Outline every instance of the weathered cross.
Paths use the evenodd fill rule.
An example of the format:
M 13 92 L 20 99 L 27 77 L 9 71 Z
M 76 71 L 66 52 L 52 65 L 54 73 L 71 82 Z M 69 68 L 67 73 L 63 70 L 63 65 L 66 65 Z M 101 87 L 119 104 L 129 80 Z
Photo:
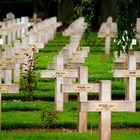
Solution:
M 105 38 L 105 54 L 110 54 L 110 47 L 111 37 L 115 37 L 115 36 L 117 32 L 117 27 L 116 23 L 112 22 L 112 17 L 108 17 L 107 22 L 104 22 L 101 26 L 99 30 L 98 37 L 101 38 Z
M 78 102 L 87 102 L 88 92 L 96 93 L 99 92 L 99 84 L 97 83 L 88 83 L 88 71 L 87 67 L 79 67 L 79 83 L 63 84 L 62 85 L 62 90 L 63 94 L 65 92 L 73 93 L 74 92 L 79 93 L 79 97 Z M 77 112 L 79 113 L 78 118 L 78 131 L 80 132 L 87 131 L 87 113 L 85 112 Z
M 81 49 L 77 50 L 76 51 L 72 53 L 71 49 L 67 47 L 67 48 L 62 49 L 60 53 L 58 54 L 63 55 L 64 59 L 64 67 L 67 69 L 76 69 L 83 64 L 85 60 L 84 61 L 85 57 L 87 57 L 87 53 L 89 52 L 89 48 L 87 47 L 81 47 Z M 48 64 L 48 69 L 54 69 L 54 64 L 55 66 L 54 62 L 52 62 Z
M 76 70 L 64 69 L 63 56 L 59 55 L 54 58 L 55 62 L 55 64 L 54 62 L 55 66 L 54 70 L 41 70 L 41 78 L 56 78 L 55 83 L 55 98 L 56 110 L 61 111 L 63 111 L 63 93 L 61 91 L 61 85 L 64 81 L 64 78 L 74 78 L 78 77 L 78 71 Z
M 122 77 L 126 78 L 126 96 L 125 96 L 127 100 L 131 101 L 135 101 L 136 99 L 136 77 L 140 77 L 140 70 L 136 70 L 136 59 L 135 55 L 131 55 L 129 54 L 127 58 L 127 62 L 128 64 L 127 69 L 114 69 L 113 73 L 113 77 Z
M 10 58 L 7 58 L 3 60 L 5 62 L 2 62 L 2 60 L 0 60 L 0 122 L 1 120 L 1 93 L 18 93 L 19 91 L 19 85 L 17 84 L 13 84 L 12 81 L 12 69 L 14 69 L 14 62 L 13 62 L 14 60 Z M 4 83 L 2 83 L 2 70 L 6 71 L 5 72 L 5 76 Z M 1 128 L 1 121 L 0 123 L 0 130 Z
M 32 19 L 29 19 L 29 22 L 36 24 L 37 22 L 41 22 L 43 20 L 41 18 L 37 18 L 37 14 L 35 13 L 34 12 L 33 17 Z
M 99 139 L 102 140 L 110 140 L 111 130 L 111 112 L 135 112 L 136 108 L 135 107 L 136 102 L 134 101 L 122 100 L 118 100 L 112 101 L 111 98 L 111 81 L 107 80 L 104 80 L 100 82 L 99 91 L 99 101 L 87 101 L 85 102 L 81 101 L 80 104 L 79 115 L 80 113 L 93 112 L 98 112 L 100 113 L 99 132 Z M 87 121 L 88 120 L 83 120 L 82 119 L 83 123 Z

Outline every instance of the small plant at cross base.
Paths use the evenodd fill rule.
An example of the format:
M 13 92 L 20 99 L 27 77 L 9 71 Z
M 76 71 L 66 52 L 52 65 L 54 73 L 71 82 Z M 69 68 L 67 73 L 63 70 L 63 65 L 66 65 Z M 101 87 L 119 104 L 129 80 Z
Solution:
M 24 68 L 24 71 L 22 73 L 21 88 L 22 87 L 24 95 L 25 95 L 25 100 L 33 100 L 33 95 L 36 88 L 37 82 L 37 73 L 35 67 L 35 59 L 38 57 L 34 58 L 30 55 L 27 54 L 27 63 L 26 63 L 23 65 L 27 68 Z
M 44 109 L 40 114 L 40 117 L 43 129 L 46 127 L 48 128 L 54 124 L 58 118 L 57 115 L 58 112 L 53 109 L 46 109 L 48 108 Z

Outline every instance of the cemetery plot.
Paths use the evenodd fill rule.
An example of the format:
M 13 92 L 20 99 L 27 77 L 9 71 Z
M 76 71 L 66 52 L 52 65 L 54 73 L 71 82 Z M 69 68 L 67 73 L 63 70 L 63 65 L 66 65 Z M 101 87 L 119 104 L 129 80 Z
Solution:
M 79 50 L 79 41 L 83 33 L 84 29 L 82 27 L 81 31 L 73 32 L 75 31 L 69 31 L 70 39 L 70 44 L 68 44 L 60 51 L 58 56 L 55 57 L 53 62 L 49 63 L 49 70 L 41 70 L 41 77 L 44 78 L 51 77 L 56 79 L 55 92 L 61 93 L 55 96 L 55 102 L 61 111 L 62 111 L 64 101 L 63 97 L 65 93 L 72 92 L 78 93 L 78 102 L 79 106 L 78 121 L 78 130 L 82 132 L 87 130 L 87 112 L 100 112 L 100 139 L 108 139 L 111 131 L 111 121 L 110 123 L 111 116 L 111 112 L 135 112 L 136 107 L 135 102 L 135 98 L 132 99 L 131 97 L 125 100 L 111 100 L 111 95 L 105 94 L 107 93 L 111 94 L 110 86 L 106 86 L 111 82 L 107 81 L 101 81 L 101 83 L 88 83 L 88 73 L 86 67 L 77 68 L 84 63 L 84 58 L 88 56 L 89 48 L 81 47 Z M 51 102 L 53 99 L 53 80 L 43 79 L 43 80 L 39 78 L 39 84 L 36 91 L 34 100 L 38 101 L 27 102 L 19 101 L 23 98 L 19 96 L 19 100 L 14 100 L 15 105 L 13 107 L 5 105 L 5 100 L 3 105 L 5 110 L 8 108 L 11 111 L 2 113 L 5 115 L 3 126 L 3 129 L 7 129 L 7 125 L 4 125 L 8 123 L 10 129 L 19 128 L 23 130 L 25 126 L 31 128 L 35 128 L 39 129 L 43 126 L 41 125 L 39 115 L 43 109 L 47 106 L 47 108 L 51 108 L 53 104 L 49 102 L 51 97 Z M 20 66 L 27 62 L 27 55 L 32 57 L 34 53 L 38 52 L 39 49 L 43 43 L 43 45 L 48 42 L 48 40 L 53 38 L 56 32 L 55 31 L 56 27 L 60 25 L 56 23 L 47 26 L 48 21 L 42 21 L 42 23 L 39 22 L 33 25 L 34 27 L 28 35 L 28 42 L 23 42 L 26 40 L 25 36 L 20 38 L 21 42 L 17 41 L 17 45 L 12 46 L 14 49 L 12 57 L 10 58 L 5 57 L 0 65 L 3 70 L 9 70 L 14 69 L 14 73 L 18 73 L 16 69 L 16 65 Z M 77 124 L 75 117 L 78 114 L 74 111 L 77 109 L 75 102 L 66 103 L 66 108 L 62 114 L 62 112 L 59 115 L 60 117 L 54 125 L 57 128 L 75 128 Z M 132 79 L 139 75 L 139 70 L 129 68 L 125 70 L 118 71 L 114 70 L 114 73 L 120 73 L 118 77 L 120 76 Z M 14 85 L 12 80 L 11 84 L 4 84 L 0 86 L 0 92 L 6 93 L 11 92 L 18 92 L 18 87 L 12 88 L 9 86 Z M 89 68 L 93 68 L 92 71 L 96 69 L 96 72 L 104 72 L 104 68 L 106 69 L 101 61 L 98 68 L 90 67 L 95 61 L 97 63 L 97 59 L 91 59 L 92 63 L 87 62 L 89 66 Z M 100 97 L 100 100 L 88 101 L 87 96 L 87 92 L 92 92 L 99 93 Z M 118 119 L 118 117 L 113 114 L 113 128 L 117 126 L 122 127 L 123 121 Z M 126 123 L 126 127 L 133 126 L 137 121 L 137 128 L 140 121 L 136 118 L 139 114 L 138 111 L 134 117 L 134 121 L 127 124 Z M 50 58 L 47 54 L 47 48 L 41 50 L 44 56 L 40 60 L 42 59 L 47 62 Z M 92 122 L 92 116 L 88 116 L 90 117 L 88 124 L 92 124 L 97 125 L 96 113 L 93 118 L 96 122 Z M 21 107 L 18 108 L 19 112 L 14 110 L 14 108 L 15 106 L 17 107 L 20 103 Z M 72 83 L 76 77 L 79 83 Z M 39 69 L 46 68 L 41 63 Z M 131 118 L 131 114 L 127 114 L 123 113 L 127 116 Z M 117 87 L 116 94 L 120 88 L 117 84 Z M 71 30 L 76 30 L 76 26 L 71 28 Z M 49 50 L 53 49 L 58 50 L 55 46 Z M 90 80 L 94 81 L 93 77 L 89 75 L 91 79 Z M 55 26 L 51 31 L 50 27 L 55 25 Z M 10 63 L 14 67 L 10 68 Z M 108 78 L 105 74 L 104 79 Z M 116 87 L 116 84 L 113 88 L 113 91 Z M 38 51 L 33 51 L 34 48 Z M 110 77 L 109 78 L 114 80 L 114 78 Z M 16 113 L 12 114 L 13 110 Z M 28 48 L 31 46 L 36 46 L 34 47 Z M 12 122 L 9 121 L 14 118 Z M 57 57 L 61 58 L 57 60 Z M 106 59 L 102 60 L 106 62 Z M 39 100 L 45 100 L 44 102 Z M 98 79 L 102 78 L 102 74 L 100 78 Z M 135 93 L 130 91 L 129 91 L 131 93 Z M 114 125 L 116 123 L 117 121 L 117 125 Z M 139 106 L 136 108 L 139 109 Z M 50 47 L 49 45 L 46 47 Z M 63 62 L 61 61 L 63 58 Z M 76 98 L 73 99 L 76 100 Z
M 25 70 L 28 69 L 28 58 L 26 57 L 30 57 L 33 58 L 33 53 L 38 52 L 38 43 L 40 43 L 37 39 L 35 43 L 34 37 L 32 37 L 33 34 L 28 32 L 28 18 L 26 17 L 22 17 L 21 20 L 19 19 L 6 20 L 6 21 L 2 23 L 2 28 L 0 29 L 0 33 L 2 37 L 1 40 L 0 44 L 1 44 L 4 51 L 1 51 L 0 66 L 0 83 L 2 82 L 2 84 L 0 84 L 0 103 L 1 103 L 1 93 L 18 93 L 19 91 L 19 85 L 17 84 L 12 83 L 14 82 L 18 82 L 19 84 L 20 76 L 20 64 L 22 64 L 22 68 Z M 55 37 L 50 34 L 54 35 L 55 32 L 57 27 L 61 25 L 59 24 L 58 24 L 55 17 L 51 19 L 51 25 L 48 26 L 54 25 L 55 27 L 52 31 L 50 28 L 51 32 L 51 34 L 48 33 L 49 34 L 48 37 L 45 38 L 42 36 L 44 43 L 50 39 L 49 37 L 50 35 L 52 40 L 53 37 Z M 36 31 L 41 30 L 38 32 L 40 33 L 44 32 L 43 36 L 47 32 L 41 31 L 44 29 L 49 27 L 47 26 L 43 26 L 42 30 L 38 29 Z M 3 79 L 4 77 L 4 81 L 2 81 L 2 77 Z M 1 111 L 0 113 L 0 119 L 1 117 Z M 0 106 L 0 112 L 1 110 L 1 105 Z M 13 69 L 14 71 L 14 76 L 13 74 Z M 44 20 L 43 23 L 40 25 L 44 24 Z M 24 69 L 24 65 L 26 68 Z M 0 127 L 1 129 L 1 125 L 0 123 Z M 15 39 L 19 38 L 18 39 L 18 40 Z M 14 47 L 13 45 L 14 43 Z
M 78 49 L 76 49 L 80 47 L 79 46 L 80 39 L 82 35 L 81 33 L 83 32 L 83 28 L 85 28 L 83 23 L 82 24 L 80 30 L 81 30 L 79 33 L 79 29 L 75 31 L 76 30 L 73 30 L 75 27 L 79 22 L 81 23 L 81 20 L 84 22 L 82 17 L 82 19 L 79 20 L 77 24 L 74 22 L 75 26 L 74 24 L 73 27 L 69 26 L 70 27 L 63 32 L 65 32 L 64 35 L 71 35 L 71 33 L 69 34 L 68 32 L 73 32 L 72 36 L 71 37 L 70 44 L 65 47 L 65 48 L 60 51 L 59 56 L 58 58 L 58 56 L 55 58 L 54 59 L 55 62 L 52 62 L 48 64 L 48 69 L 51 71 L 41 71 L 41 77 L 55 77 L 56 75 L 56 83 L 55 88 L 56 86 L 55 96 L 56 110 L 58 110 L 62 111 L 63 109 L 63 93 L 61 93 L 60 85 L 65 81 L 66 82 L 70 82 L 72 78 L 76 78 L 77 76 L 77 70 L 76 72 L 75 70 L 76 74 L 75 76 L 69 73 L 73 70 L 66 70 L 63 68 L 69 69 L 74 68 L 74 65 L 76 70 L 79 66 L 80 66 L 83 61 L 84 63 L 84 56 L 87 56 L 87 52 L 89 51 L 89 48 Z M 78 62 L 78 67 L 77 65 L 77 60 L 79 60 L 80 58 L 80 63 Z M 69 79 L 64 79 L 62 78 L 66 77 Z M 52 72 L 53 68 L 56 71 Z M 60 107 L 57 106 L 59 105 Z

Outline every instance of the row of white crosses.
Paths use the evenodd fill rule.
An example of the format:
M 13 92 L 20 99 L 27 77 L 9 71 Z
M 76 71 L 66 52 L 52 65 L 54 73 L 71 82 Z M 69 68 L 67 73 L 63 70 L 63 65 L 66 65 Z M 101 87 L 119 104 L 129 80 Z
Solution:
M 10 61 L 14 63 L 16 68 L 14 74 L 19 76 L 15 76 L 17 80 L 15 80 L 13 81 L 19 82 L 20 76 L 20 64 L 22 63 L 23 70 L 24 72 L 27 71 L 28 65 L 28 60 L 29 56 L 32 60 L 33 57 L 33 53 L 35 52 L 38 52 L 38 48 L 40 48 L 40 43 L 37 37 L 37 36 L 34 36 L 34 32 L 30 32 L 32 33 L 28 33 L 26 36 L 22 37 L 21 38 L 21 42 L 20 40 L 16 40 L 10 45 L 9 43 L 8 45 L 4 44 L 4 40 L 2 43 L 1 41 L 2 48 L 3 48 L 6 50 L 1 52 L 1 63 L 6 63 L 7 61 L 11 62 Z M 43 26 L 41 30 L 39 28 L 38 31 L 40 33 L 41 33 L 41 31 L 44 33 L 44 37 L 47 34 L 49 34 L 51 37 L 50 33 L 46 32 L 46 34 L 45 35 L 44 31 L 46 28 L 50 30 L 50 26 L 53 28 L 52 25 L 53 24 L 57 24 L 57 22 L 55 18 L 50 18 L 51 23 L 47 22 L 44 27 L 43 25 L 41 26 Z M 44 42 L 43 41 L 42 47 L 50 38 L 49 38 L 47 38 L 46 42 Z M 55 31 L 57 27 L 58 26 L 54 25 L 55 30 L 52 31 L 57 32 Z M 46 24 L 48 23 L 49 27 Z M 38 34 L 39 37 L 40 34 L 39 34 Z M 18 63 L 16 62 L 17 60 L 18 62 Z M 14 44 L 13 46 L 11 45 Z M 42 24 L 41 22 L 40 24 Z
M 24 36 L 20 38 L 21 42 L 18 40 L 12 40 L 8 45 L 8 46 L 5 43 L 4 39 L 0 42 L 4 45 L 2 45 L 3 48 L 8 47 L 9 45 L 9 47 L 14 43 L 13 47 L 11 48 L 13 48 L 15 52 L 14 55 L 16 55 L 16 57 L 20 56 L 20 58 L 22 53 L 23 58 L 24 56 L 27 61 L 29 60 L 27 59 L 26 58 L 24 54 L 28 54 L 28 58 L 29 57 L 31 56 L 32 59 L 33 55 L 33 52 L 37 52 L 39 48 L 41 48 L 43 47 L 45 43 L 47 43 L 49 39 L 53 39 L 56 31 L 57 27 L 61 25 L 60 23 L 58 24 L 56 20 L 56 17 L 54 17 L 49 19 L 38 23 L 37 26 L 36 32 L 35 33 L 34 28 L 33 26 L 33 30 L 29 31 L 31 32 L 27 32 Z M 6 21 L 9 22 L 14 20 L 8 20 L 10 21 Z M 52 32 L 47 32 L 47 31 L 51 31 Z M 26 64 L 25 64 L 26 66 L 28 65 Z M 12 25 L 11 27 L 13 27 Z M 30 52 L 30 56 L 29 55 Z
M 1 23 L 0 34 L 1 37 L 3 41 L 3 44 L 7 44 L 11 45 L 16 39 L 19 39 L 26 35 L 28 31 L 28 27 L 29 23 L 28 21 L 28 17 L 23 17 L 19 18 L 10 20 L 4 21 Z
M 30 32 L 28 29 L 32 24 L 30 23 L 29 22 L 29 18 L 27 17 L 20 17 L 22 18 L 17 18 L 10 20 L 8 20 L 1 22 L 0 27 L 0 35 L 3 41 L 3 44 L 7 44 L 11 45 L 16 39 L 21 39 L 21 38 L 29 35 L 30 34 L 37 36 L 37 41 L 40 42 L 46 43 L 49 39 L 53 39 L 57 28 L 62 25 L 61 22 L 57 22 L 57 18 L 56 17 L 52 17 L 48 19 L 46 19 L 35 24 L 33 24 L 33 28 Z M 42 37 L 43 39 L 40 38 Z
M 78 92 L 79 94 L 79 102 L 80 102 L 78 118 L 78 131 L 81 132 L 87 131 L 87 112 L 100 112 L 99 135 L 100 140 L 108 140 L 110 139 L 111 131 L 111 112 L 135 112 L 136 108 L 136 83 L 135 78 L 137 74 L 138 78 L 140 73 L 139 71 L 135 71 L 136 67 L 136 63 L 135 58 L 133 55 L 129 55 L 128 58 L 128 70 L 124 70 L 118 71 L 120 70 L 114 70 L 114 74 L 113 72 L 114 77 L 123 77 L 124 73 L 124 77 L 128 77 L 127 79 L 127 83 L 126 96 L 125 100 L 114 100 L 116 101 L 111 100 L 111 81 L 107 80 L 103 80 L 99 83 L 89 84 L 87 78 L 88 80 L 88 73 L 87 68 L 80 67 L 79 74 L 78 72 L 79 78 L 79 83 L 73 83 L 67 84 L 63 83 L 61 88 L 61 92 L 63 93 L 68 92 Z M 99 101 L 87 101 L 87 92 L 92 92 L 99 93 Z
M 13 83 L 19 83 L 20 79 L 20 64 L 22 64 L 22 72 L 25 73 L 28 69 L 28 58 L 33 58 L 33 53 L 38 52 L 39 44 L 40 43 L 37 39 L 37 41 L 34 40 L 38 37 L 33 36 L 34 32 L 30 33 L 27 32 L 24 36 L 20 36 L 20 40 L 13 40 L 10 42 L 9 40 L 9 44 L 4 44 L 6 43 L 5 41 L 1 41 L 1 46 L 4 50 L 3 52 L 1 49 L 0 58 L 0 84 L 2 79 L 4 79 L 4 83 L 1 84 L 0 85 L 0 93 L 17 93 L 19 92 L 19 85 Z M 44 26 L 42 27 L 42 33 L 43 31 L 45 36 L 45 33 L 43 30 L 46 30 L 46 28 L 50 28 L 48 30 L 53 26 L 47 26 L 48 25 Z M 55 31 L 58 26 L 59 25 L 55 26 L 53 30 L 55 32 L 57 31 Z M 1 102 L 1 94 L 0 95 L 0 104 Z M 57 24 L 56 22 L 57 21 L 53 20 L 55 23 L 54 24 Z M 41 31 L 41 30 L 40 30 L 38 29 L 39 34 Z M 11 32 L 12 34 L 13 30 L 12 28 L 10 34 Z M 53 24 L 51 19 L 51 25 Z M 11 28 L 15 27 L 13 26 L 11 26 Z M 48 40 L 46 42 L 42 42 L 45 44 Z M 1 104 L 0 106 L 0 111 L 1 109 Z M 47 32 L 46 32 L 47 35 L 49 33 Z M 4 33 L 3 29 L 2 32 L 3 33 Z M 1 115 L 0 113 L 0 117 L 1 119 Z M 53 34 L 55 34 L 54 32 Z M 1 114 L 1 110 L 0 112 Z M 21 31 L 22 33 L 22 30 Z M 52 40 L 52 37 L 51 38 Z
M 33 28 L 32 29 L 29 33 L 30 35 L 31 33 L 33 37 L 34 35 L 35 40 L 34 38 L 34 42 L 39 42 L 44 44 L 48 42 L 48 40 L 49 40 L 53 39 L 56 33 L 57 28 L 61 26 L 62 24 L 61 22 L 57 22 L 57 18 L 56 17 L 52 17 L 50 18 L 49 18 L 37 23 L 38 24 L 33 24 Z
M 111 112 L 135 112 L 136 108 L 136 77 L 140 77 L 140 71 L 136 69 L 136 65 L 135 56 L 133 55 L 129 55 L 128 58 L 128 70 L 114 70 L 113 75 L 115 77 L 127 77 L 127 83 L 126 96 L 125 100 L 111 100 L 111 81 L 107 80 L 103 80 L 98 83 L 93 83 L 95 84 L 88 83 L 88 73 L 87 68 L 80 67 L 80 71 L 79 78 L 79 83 L 69 84 L 62 84 L 62 92 L 78 92 L 79 94 L 79 101 L 80 103 L 78 113 L 78 130 L 79 132 L 83 132 L 87 131 L 87 112 L 98 112 L 100 113 L 99 132 L 99 139 L 102 140 L 110 140 L 111 130 Z M 87 92 L 92 92 L 99 93 L 99 101 L 87 101 Z
M 58 56 L 54 57 L 54 61 L 48 64 L 48 70 L 42 70 L 41 73 L 41 77 L 44 78 L 52 77 L 56 77 L 55 92 L 55 104 L 56 110 L 61 111 L 63 111 L 63 106 L 64 98 L 68 100 L 68 95 L 65 93 L 63 98 L 63 94 L 61 91 L 61 84 L 64 83 L 71 83 L 73 80 L 73 78 L 77 78 L 78 76 L 78 66 L 79 66 L 84 63 L 84 59 L 89 51 L 89 48 L 87 47 L 83 47 L 79 49 L 80 39 L 81 39 L 82 31 L 75 32 L 75 34 L 74 35 L 74 31 L 76 28 L 77 24 L 74 24 L 76 25 L 72 27 L 70 31 L 73 32 L 73 33 L 70 39 L 70 44 L 68 44 L 59 52 Z M 83 29 L 85 25 L 82 24 L 80 28 Z M 69 28 L 64 31 L 65 33 Z M 83 18 L 82 21 L 83 23 Z M 77 23 L 77 20 L 76 21 Z
M 112 17 L 108 17 L 107 21 L 102 23 L 102 24 L 99 30 L 98 35 L 99 38 L 105 38 L 105 54 L 110 54 L 110 48 L 111 38 L 115 37 L 117 32 L 117 24 L 114 22 L 112 22 Z
M 65 48 L 63 54 L 63 49 L 58 56 L 54 57 L 54 62 L 50 63 L 49 64 L 49 70 L 42 70 L 41 73 L 41 77 L 43 78 L 47 78 L 51 77 L 56 78 L 55 91 L 55 98 L 56 110 L 63 111 L 63 93 L 61 91 L 60 85 L 63 83 L 68 83 L 73 81 L 73 78 L 77 78 L 78 76 L 78 72 L 77 68 L 84 63 L 84 57 L 86 57 L 88 52 L 86 49 L 86 48 L 81 51 L 81 55 L 79 52 L 79 56 L 76 56 L 76 58 L 73 54 L 73 60 L 67 58 L 66 55 L 69 56 L 68 53 L 71 50 Z M 65 92 L 64 97 L 64 98 L 68 100 L 68 96 Z M 79 62 L 78 60 L 79 57 Z

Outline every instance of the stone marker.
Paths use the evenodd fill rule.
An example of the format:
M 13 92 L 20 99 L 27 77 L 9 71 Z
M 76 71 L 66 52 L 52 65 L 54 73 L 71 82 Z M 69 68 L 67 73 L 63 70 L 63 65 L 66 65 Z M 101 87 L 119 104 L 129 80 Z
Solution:
M 128 55 L 127 61 L 128 63 L 128 69 L 126 70 L 127 69 L 119 70 L 115 69 L 113 72 L 113 77 L 125 77 L 126 79 L 126 96 L 125 96 L 127 100 L 132 101 L 136 101 L 136 77 L 140 77 L 140 70 L 136 70 L 136 57 L 133 55 Z
M 110 54 L 110 46 L 111 38 L 116 36 L 117 30 L 117 24 L 113 22 L 112 21 L 112 17 L 108 17 L 107 22 L 104 22 L 101 26 L 98 33 L 98 37 L 101 38 L 105 38 L 105 54 Z
M 89 48 L 87 47 L 81 47 L 81 50 L 78 50 L 72 54 L 69 48 L 66 48 L 62 50 L 59 54 L 63 55 L 64 57 L 64 68 L 69 69 L 76 69 L 84 63 L 85 62 L 84 58 L 85 59 L 86 56 L 87 58 L 87 53 L 89 52 Z M 48 69 L 54 69 L 55 64 L 53 63 L 55 62 L 50 62 L 48 65 Z
M 29 19 L 29 21 L 36 24 L 37 23 L 42 21 L 42 19 L 41 18 L 37 18 L 37 13 L 35 13 L 34 12 L 33 17 L 32 19 Z
M 15 19 L 15 15 L 11 12 L 10 12 L 6 14 L 6 20 L 10 20 Z
M 81 102 L 86 102 L 88 97 L 88 94 L 86 93 L 91 92 L 95 92 L 95 93 L 99 92 L 99 85 L 98 83 L 96 84 L 97 83 L 93 84 L 89 84 L 88 81 L 88 69 L 85 67 L 80 67 L 79 70 L 79 83 L 66 84 L 62 84 L 62 92 L 70 92 L 68 93 L 72 92 L 72 93 L 74 92 L 79 93 L 79 97 L 78 101 Z M 78 119 L 78 131 L 81 132 L 87 131 L 87 113 L 85 112 L 79 112 Z
M 56 78 L 55 83 L 55 100 L 56 110 L 61 111 L 63 111 L 63 93 L 61 91 L 61 85 L 64 81 L 64 77 L 68 78 L 72 77 L 70 78 L 78 77 L 78 73 L 77 70 L 70 70 L 64 69 L 63 56 L 59 55 L 55 57 L 55 69 L 53 70 L 41 70 L 41 78 Z
M 4 93 L 18 93 L 19 91 L 19 85 L 17 84 L 12 84 L 11 81 L 11 76 L 8 75 L 10 73 L 6 72 L 6 73 L 8 76 L 5 77 L 8 78 L 10 77 L 10 81 L 9 79 L 5 79 L 5 83 L 3 84 L 1 84 L 1 68 L 0 70 L 0 131 L 1 129 L 1 94 Z
M 101 101 L 94 101 L 80 102 L 80 112 L 98 112 L 100 113 L 99 134 L 99 139 L 102 140 L 110 140 L 111 138 L 111 112 L 135 112 L 136 108 L 135 107 L 136 102 L 135 101 L 119 100 L 112 101 L 111 98 L 111 81 L 107 80 L 104 80 L 100 82 L 100 86 L 99 99 Z M 87 120 L 83 120 L 83 124 L 85 122 L 87 122 Z

